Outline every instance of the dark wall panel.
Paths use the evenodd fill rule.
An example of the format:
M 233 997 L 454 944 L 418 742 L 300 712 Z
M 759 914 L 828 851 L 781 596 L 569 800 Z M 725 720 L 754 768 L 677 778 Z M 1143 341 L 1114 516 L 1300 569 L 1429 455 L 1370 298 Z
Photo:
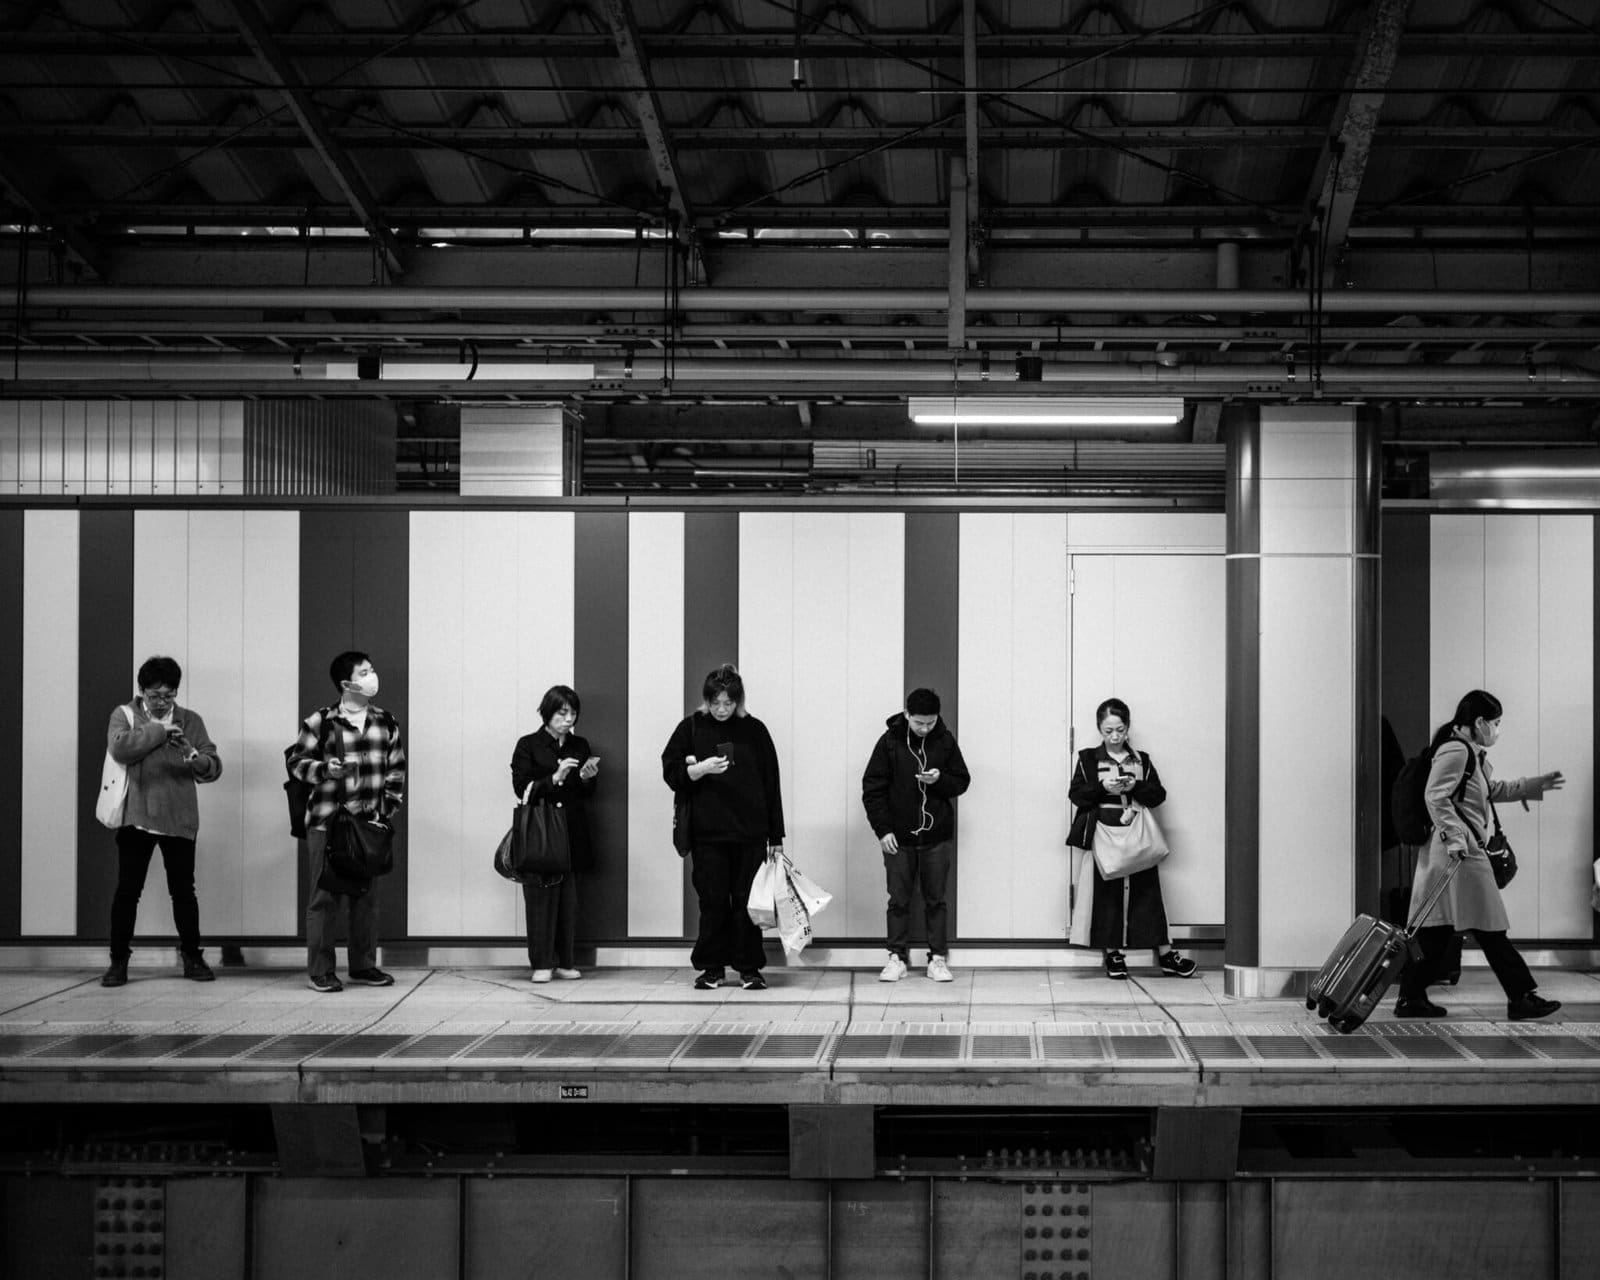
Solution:
M 15 939 L 20 933 L 21 834 L 23 725 L 19 713 L 0 718 L 0 939 Z M 22 707 L 24 511 L 18 509 L 0 510 L 0 704 L 14 709 Z
M 628 934 L 627 809 L 628 771 L 629 594 L 628 519 L 625 512 L 580 512 L 576 515 L 574 677 L 583 705 L 580 729 L 602 760 L 601 782 L 588 806 L 595 860 L 583 879 L 579 898 L 578 937 L 585 942 L 624 940 Z
M 739 663 L 739 513 L 728 511 L 690 512 L 685 515 L 684 542 L 684 708 L 686 713 L 699 705 L 705 674 L 725 662 Z M 698 928 L 698 900 L 692 885 L 689 860 L 684 859 L 682 884 L 685 937 L 696 936 Z
M 953 512 L 908 512 L 905 517 L 903 692 L 920 687 L 931 688 L 940 695 L 942 718 L 958 736 L 958 672 L 960 515 Z M 948 928 L 952 939 L 959 938 L 960 904 L 957 890 L 960 849 L 956 841 L 947 881 Z M 909 927 L 909 941 L 917 946 L 926 940 L 925 914 L 921 892 L 913 896 Z
M 94 812 L 106 748 L 106 732 L 111 713 L 130 698 L 139 661 L 132 658 L 134 589 L 134 511 L 85 509 L 80 514 L 79 655 L 78 714 L 79 726 L 77 908 L 78 937 L 84 941 L 108 938 L 110 902 L 116 887 L 115 834 L 95 821 Z
M 374 509 L 313 509 L 301 514 L 300 567 L 300 664 L 299 701 L 301 717 L 338 699 L 328 673 L 328 664 L 339 652 L 353 648 L 369 653 L 380 678 L 380 693 L 375 702 L 399 718 L 403 737 L 407 730 L 409 686 L 409 513 Z M 405 808 L 397 821 L 395 870 L 381 882 L 380 943 L 404 939 L 408 893 Z M 308 890 L 305 859 L 302 855 L 298 872 L 297 929 L 303 936 L 303 913 Z

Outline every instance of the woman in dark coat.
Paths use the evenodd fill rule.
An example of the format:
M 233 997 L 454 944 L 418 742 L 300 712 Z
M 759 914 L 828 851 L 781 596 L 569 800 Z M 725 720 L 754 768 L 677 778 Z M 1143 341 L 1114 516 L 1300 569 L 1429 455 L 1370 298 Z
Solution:
M 1078 880 L 1080 891 L 1092 894 L 1092 905 L 1084 912 L 1074 911 L 1070 942 L 1102 948 L 1107 977 L 1126 980 L 1129 976 L 1125 954 L 1127 948 L 1151 948 L 1162 973 L 1187 979 L 1196 973 L 1196 962 L 1172 949 L 1157 867 L 1152 867 L 1119 880 L 1104 880 L 1092 856 L 1086 856 Z M 1113 698 L 1099 704 L 1095 719 L 1103 743 L 1079 753 L 1068 796 L 1078 811 L 1073 832 L 1091 846 L 1095 827 L 1100 822 L 1121 822 L 1125 799 L 1153 810 L 1166 801 L 1166 791 L 1148 754 L 1134 750 L 1128 739 L 1132 713 L 1123 701 Z
M 600 762 L 585 739 L 574 732 L 581 708 L 580 696 L 570 687 L 557 685 L 546 692 L 539 706 L 542 727 L 518 740 L 511 764 L 514 790 L 520 801 L 553 798 L 566 810 L 573 872 L 559 876 L 538 876 L 524 883 L 531 981 L 544 984 L 553 978 L 570 980 L 582 977 L 575 960 L 577 900 L 576 873 L 588 867 L 591 850 L 585 803 L 594 790 Z
M 674 792 L 688 795 L 693 882 L 699 903 L 699 932 L 692 955 L 698 991 L 720 987 L 729 966 L 738 972 L 744 990 L 765 990 L 762 930 L 751 921 L 747 908 L 752 880 L 769 853 L 781 852 L 784 834 L 779 767 L 774 744 L 764 724 L 746 711 L 743 681 L 732 664 L 725 664 L 706 676 L 701 707 L 678 724 L 662 753 L 663 778 Z

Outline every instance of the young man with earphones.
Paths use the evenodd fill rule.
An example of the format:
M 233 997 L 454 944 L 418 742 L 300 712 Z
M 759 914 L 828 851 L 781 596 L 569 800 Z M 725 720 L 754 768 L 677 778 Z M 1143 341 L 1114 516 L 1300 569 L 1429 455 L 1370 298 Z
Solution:
M 940 717 L 941 701 L 934 691 L 921 687 L 907 694 L 904 712 L 890 717 L 873 750 L 862 779 L 863 806 L 883 853 L 888 892 L 887 925 L 888 960 L 879 975 L 880 981 L 895 982 L 907 974 L 909 963 L 909 920 L 912 895 L 920 883 L 926 918 L 928 953 L 927 976 L 935 982 L 949 982 L 946 888 L 955 834 L 954 800 L 967 790 L 971 777 L 954 735 Z

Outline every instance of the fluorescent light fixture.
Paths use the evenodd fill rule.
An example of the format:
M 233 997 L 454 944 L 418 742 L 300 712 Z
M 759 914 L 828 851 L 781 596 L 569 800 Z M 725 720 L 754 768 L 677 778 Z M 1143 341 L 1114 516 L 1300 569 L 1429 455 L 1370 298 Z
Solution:
M 588 382 L 594 380 L 595 368 L 592 363 L 544 363 L 526 360 L 483 361 L 474 368 L 471 362 L 420 358 L 386 357 L 382 365 L 381 379 L 385 381 L 410 380 L 491 382 L 508 381 L 544 382 L 549 381 L 569 381 Z
M 919 425 L 1000 426 L 1119 426 L 1150 427 L 1169 426 L 1182 421 L 1185 406 L 1181 397 L 1103 398 L 1044 396 L 916 396 L 908 398 L 910 420 Z

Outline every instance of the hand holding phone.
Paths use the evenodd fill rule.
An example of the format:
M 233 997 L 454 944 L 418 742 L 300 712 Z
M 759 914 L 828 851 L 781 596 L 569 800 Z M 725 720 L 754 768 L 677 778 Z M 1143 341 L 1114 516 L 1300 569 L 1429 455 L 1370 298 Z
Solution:
M 590 779 L 597 775 L 600 761 L 600 756 L 590 756 L 581 766 L 579 770 L 579 776 L 584 779 Z
M 726 761 L 726 765 L 730 767 L 734 762 L 733 754 L 734 752 L 734 743 L 725 741 L 717 744 L 717 749 L 718 755 Z

